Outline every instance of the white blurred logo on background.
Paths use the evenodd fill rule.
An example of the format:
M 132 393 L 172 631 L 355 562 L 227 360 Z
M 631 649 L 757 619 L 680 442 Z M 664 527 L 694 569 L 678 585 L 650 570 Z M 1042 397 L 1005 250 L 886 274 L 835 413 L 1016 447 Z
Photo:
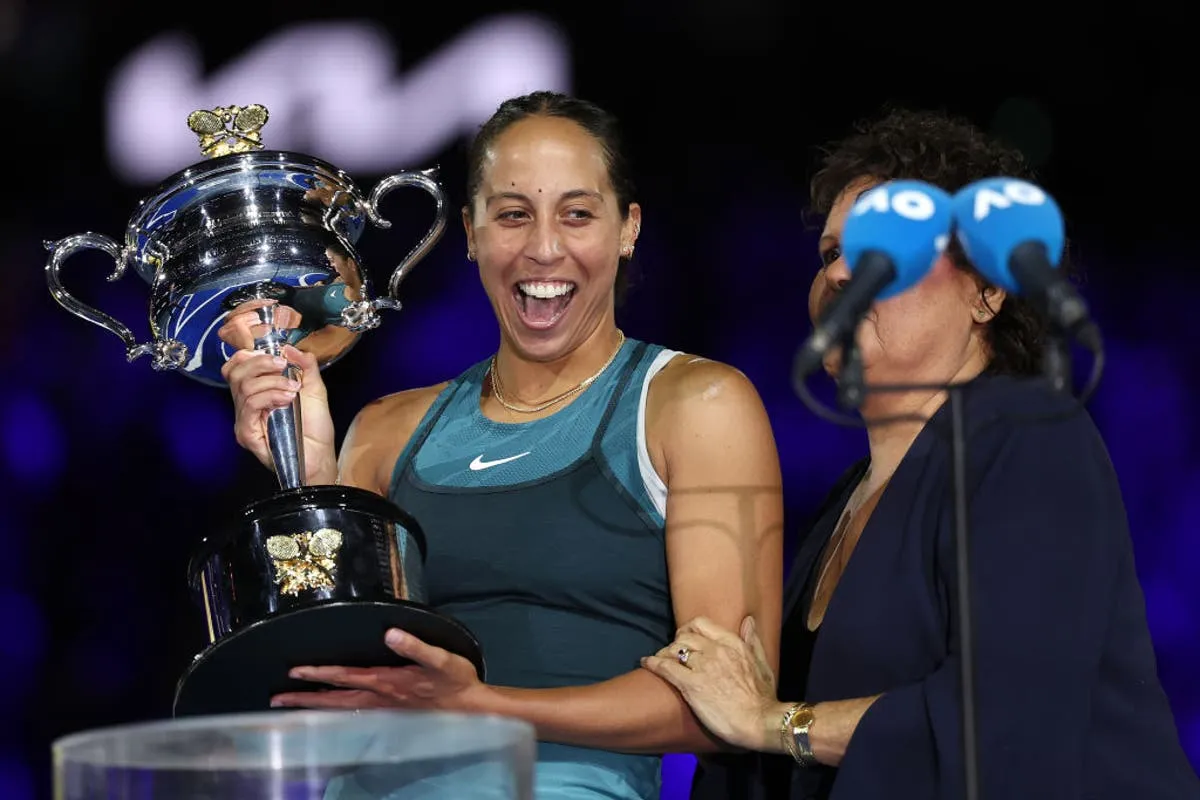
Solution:
M 361 22 L 311 22 L 284 27 L 209 74 L 205 74 L 200 44 L 184 33 L 167 33 L 144 44 L 118 65 L 110 82 L 106 104 L 107 148 L 112 170 L 130 184 L 152 184 L 202 159 L 196 138 L 186 125 L 187 114 L 196 109 L 259 103 L 268 107 L 271 117 L 262 134 L 266 148 L 310 153 L 350 173 L 376 173 L 433 166 L 425 163 L 459 137 L 472 134 L 505 98 L 540 89 L 570 91 L 570 54 L 567 39 L 552 23 L 531 15 L 505 15 L 480 21 L 408 69 L 402 68 L 391 35 L 377 26 Z

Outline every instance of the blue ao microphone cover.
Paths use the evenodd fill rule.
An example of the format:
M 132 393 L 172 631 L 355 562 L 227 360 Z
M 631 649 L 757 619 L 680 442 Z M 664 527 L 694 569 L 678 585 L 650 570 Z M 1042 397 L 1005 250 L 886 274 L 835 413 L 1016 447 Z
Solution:
M 800 382 L 820 367 L 827 352 L 855 333 L 860 322 L 875 301 L 889 298 L 911 288 L 927 274 L 948 243 L 952 222 L 952 199 L 946 192 L 928 183 L 914 180 L 896 180 L 879 185 L 862 194 L 846 217 L 840 237 L 840 243 L 851 277 L 816 320 L 813 332 L 797 352 L 793 366 L 793 379 Z
M 953 200 L 955 236 L 978 271 L 989 282 L 1011 293 L 1026 296 L 1049 317 L 1052 324 L 1096 352 L 1101 345 L 1099 331 L 1090 318 L 1086 304 L 1059 268 L 1064 249 L 1065 238 L 1063 217 L 1055 200 L 1041 188 L 1027 181 L 1004 177 L 996 177 L 975 182 L 957 192 Z

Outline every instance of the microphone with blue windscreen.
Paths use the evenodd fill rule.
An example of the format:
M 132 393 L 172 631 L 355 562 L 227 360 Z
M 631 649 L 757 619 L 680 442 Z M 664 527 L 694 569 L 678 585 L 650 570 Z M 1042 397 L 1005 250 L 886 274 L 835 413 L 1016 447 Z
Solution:
M 976 268 L 989 282 L 1012 293 L 1025 296 L 1046 315 L 1054 326 L 1069 334 L 1095 353 L 1101 348 L 1100 333 L 1090 318 L 1086 303 L 1059 269 L 1065 242 L 1063 217 L 1055 200 L 1038 186 L 1020 179 L 997 177 L 974 182 L 961 190 L 953 198 L 955 236 Z
M 845 220 L 841 234 L 841 248 L 851 274 L 850 279 L 817 320 L 813 332 L 796 354 L 793 366 L 793 381 L 802 382 L 820 367 L 827 352 L 853 336 L 860 322 L 875 301 L 891 297 L 912 287 L 926 275 L 947 244 L 952 224 L 952 201 L 947 193 L 931 184 L 914 180 L 898 180 L 882 184 L 867 191 L 859 198 Z

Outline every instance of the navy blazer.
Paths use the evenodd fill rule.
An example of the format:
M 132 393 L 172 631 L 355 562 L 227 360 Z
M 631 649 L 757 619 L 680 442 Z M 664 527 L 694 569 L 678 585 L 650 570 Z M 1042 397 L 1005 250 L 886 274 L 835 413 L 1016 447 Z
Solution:
M 1200 800 L 1200 784 L 1180 745 L 1173 716 L 1160 684 L 1119 485 L 1102 439 L 1087 412 L 1038 381 L 983 376 L 966 387 L 967 475 L 972 566 L 979 779 L 981 800 Z M 839 768 L 801 769 L 782 756 L 744 755 L 700 759 L 692 798 L 827 798 L 831 800 L 947 800 L 964 796 L 957 602 L 949 412 L 946 404 L 921 431 L 882 494 L 831 600 L 815 640 L 805 627 L 817 560 L 866 461 L 858 463 L 842 477 L 798 552 L 785 593 L 779 699 L 815 702 L 881 695 L 861 719 Z

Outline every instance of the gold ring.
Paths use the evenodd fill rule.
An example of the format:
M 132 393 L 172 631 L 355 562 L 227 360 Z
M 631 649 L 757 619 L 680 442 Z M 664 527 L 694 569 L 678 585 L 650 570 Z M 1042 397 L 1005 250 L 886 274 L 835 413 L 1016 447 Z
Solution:
M 676 657 L 679 663 L 683 666 L 688 667 L 689 659 L 693 651 L 686 646 L 681 646 L 677 651 Z

